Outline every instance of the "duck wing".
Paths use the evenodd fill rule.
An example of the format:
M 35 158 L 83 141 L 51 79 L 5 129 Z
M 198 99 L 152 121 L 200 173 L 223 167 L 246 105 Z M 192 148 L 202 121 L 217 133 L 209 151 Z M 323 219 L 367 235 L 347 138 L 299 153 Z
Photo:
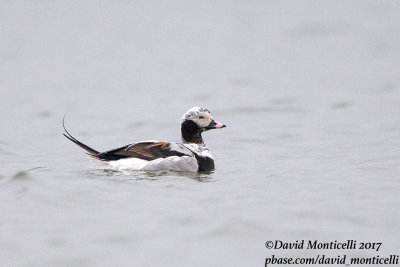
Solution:
M 192 156 L 189 154 L 185 153 L 182 151 L 178 151 L 174 149 L 176 145 L 171 143 L 165 142 L 140 142 L 138 143 L 130 144 L 122 147 L 104 152 L 98 154 L 96 158 L 107 161 L 116 160 L 126 158 L 137 158 L 150 161 L 161 158 L 166 158 L 172 156 Z
M 136 158 L 150 161 L 161 158 L 166 158 L 172 156 L 193 156 L 192 152 L 181 144 L 175 143 L 162 142 L 154 141 L 147 141 L 135 143 L 127 145 L 101 153 L 79 141 L 68 132 L 65 126 L 65 115 L 63 121 L 63 127 L 65 131 L 64 136 L 77 145 L 86 150 L 88 154 L 94 158 L 105 161 L 109 161 L 122 159 L 127 158 Z

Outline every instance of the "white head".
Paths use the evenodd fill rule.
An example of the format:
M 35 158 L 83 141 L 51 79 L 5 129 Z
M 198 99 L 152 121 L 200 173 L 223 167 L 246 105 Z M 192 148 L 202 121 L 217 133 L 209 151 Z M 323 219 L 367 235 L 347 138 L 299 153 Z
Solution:
M 193 107 L 187 111 L 182 117 L 181 122 L 182 123 L 187 120 L 190 120 L 194 122 L 201 128 L 207 127 L 213 120 L 213 118 L 209 110 L 204 108 L 197 107 Z
M 213 117 L 208 109 L 199 107 L 193 107 L 187 111 L 182 117 L 181 122 L 182 123 L 187 120 L 190 120 L 196 123 L 199 127 L 199 128 L 203 128 L 206 130 L 226 127 L 225 125 L 218 122 L 214 121 Z
M 198 142 L 202 141 L 201 137 L 201 133 L 207 130 L 213 129 L 217 129 L 226 127 L 225 125 L 214 120 L 213 117 L 208 109 L 197 107 L 193 107 L 186 112 L 183 116 L 181 120 L 181 128 L 183 139 L 189 142 L 189 141 Z

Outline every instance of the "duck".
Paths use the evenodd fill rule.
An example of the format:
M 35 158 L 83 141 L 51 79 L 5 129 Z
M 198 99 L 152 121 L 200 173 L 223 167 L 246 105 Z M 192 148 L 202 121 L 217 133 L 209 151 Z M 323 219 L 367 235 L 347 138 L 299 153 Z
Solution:
M 215 165 L 213 157 L 205 143 L 202 137 L 202 133 L 214 129 L 221 129 L 227 126 L 215 120 L 208 109 L 199 107 L 192 107 L 181 117 L 181 142 L 147 141 L 136 142 L 103 152 L 99 152 L 81 142 L 71 135 L 65 126 L 65 115 L 63 119 L 64 136 L 71 141 L 86 151 L 88 155 L 100 162 L 105 163 L 110 169 L 117 170 L 158 171 L 164 170 L 169 171 L 200 172 L 209 172 L 215 170 Z

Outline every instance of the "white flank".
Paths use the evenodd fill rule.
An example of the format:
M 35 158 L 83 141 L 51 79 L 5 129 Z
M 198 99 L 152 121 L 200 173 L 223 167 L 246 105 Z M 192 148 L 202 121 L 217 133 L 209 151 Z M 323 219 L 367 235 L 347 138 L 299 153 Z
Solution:
M 169 170 L 176 171 L 197 172 L 198 168 L 198 163 L 195 157 L 187 156 L 181 156 L 183 157 L 175 156 L 165 158 L 161 158 L 150 161 L 134 158 L 129 158 L 106 162 L 105 169 L 110 169 L 118 171 L 121 170 L 127 170 L 150 171 Z

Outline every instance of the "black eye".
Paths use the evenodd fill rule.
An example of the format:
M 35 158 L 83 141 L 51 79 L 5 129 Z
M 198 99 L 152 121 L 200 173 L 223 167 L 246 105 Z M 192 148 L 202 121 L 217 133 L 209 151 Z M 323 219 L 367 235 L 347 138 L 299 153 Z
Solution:
M 199 116 L 199 119 L 204 119 L 204 116 Z

